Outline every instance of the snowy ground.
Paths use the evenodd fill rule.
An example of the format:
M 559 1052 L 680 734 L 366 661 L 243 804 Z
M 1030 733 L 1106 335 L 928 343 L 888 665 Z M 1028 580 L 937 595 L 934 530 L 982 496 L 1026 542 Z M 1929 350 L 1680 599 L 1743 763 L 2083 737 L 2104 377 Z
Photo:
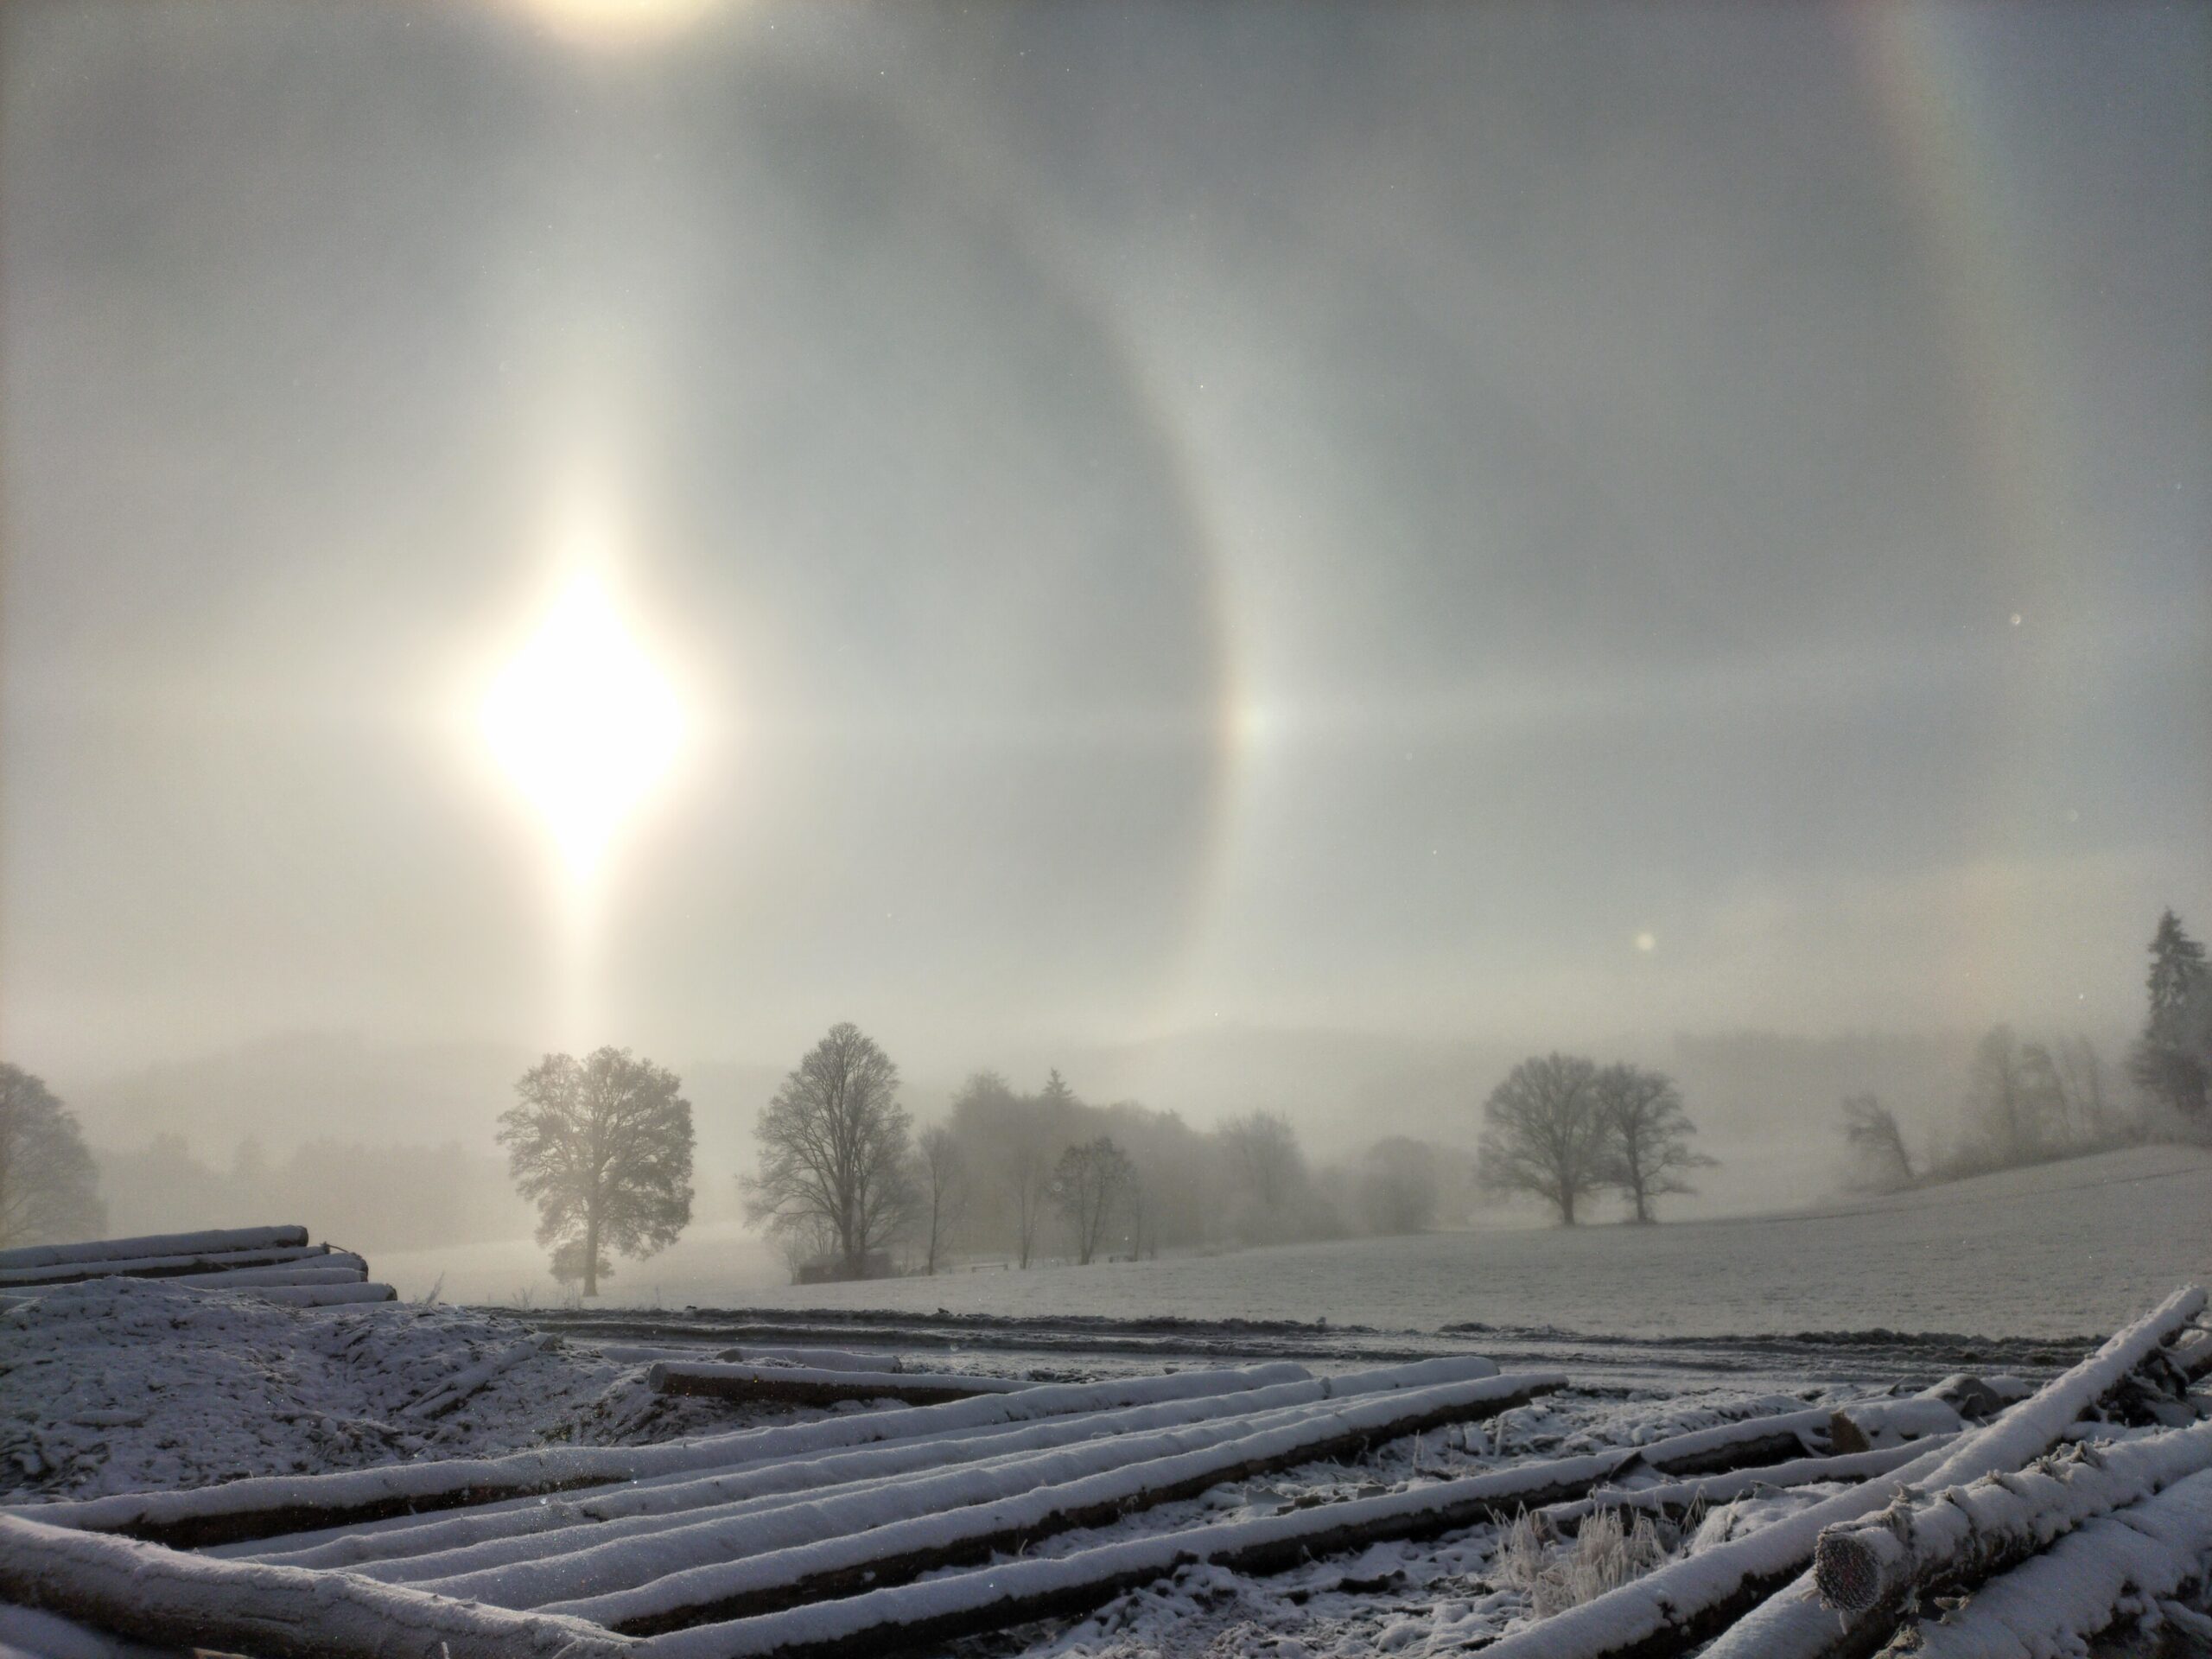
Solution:
M 287 1308 L 230 1294 L 189 1290 L 156 1281 L 120 1279 L 61 1287 L 0 1316 L 0 1497 L 10 1501 L 206 1484 L 241 1476 L 353 1468 L 409 1459 L 504 1451 L 552 1441 L 630 1444 L 731 1425 L 728 1409 L 702 1402 L 664 1400 L 644 1389 L 640 1370 L 502 1321 L 457 1308 L 385 1303 L 322 1309 Z M 510 1357 L 514 1363 L 468 1397 L 441 1411 L 441 1384 L 470 1368 Z
M 1799 1213 L 1717 1222 L 1450 1233 L 1018 1273 L 995 1270 L 842 1286 L 789 1286 L 768 1252 L 734 1227 L 710 1230 L 644 1263 L 624 1262 L 597 1306 L 855 1309 L 1140 1319 L 1315 1320 L 1425 1332 L 1457 1323 L 1656 1338 L 1868 1329 L 2072 1338 L 2101 1331 L 2116 1306 L 2146 1305 L 2177 1283 L 2212 1280 L 2212 1151 L 2164 1147 L 2139 1148 Z M 560 1301 L 532 1245 L 516 1244 L 375 1256 L 374 1273 L 413 1296 L 442 1278 L 447 1300 L 508 1305 L 527 1290 L 540 1307 Z
M 643 1387 L 645 1349 L 450 1306 L 395 1304 L 304 1311 L 140 1280 L 67 1286 L 0 1314 L 0 1497 L 16 1500 L 200 1484 L 241 1475 L 340 1469 L 558 1443 L 634 1443 L 819 1414 L 656 1398 Z M 1568 1576 L 1591 1572 L 1573 1543 L 1547 1547 L 1486 1525 L 1428 1541 L 1388 1544 L 1264 1578 L 1192 1569 L 1077 1621 L 1056 1621 L 958 1644 L 967 1659 L 1229 1659 L 1230 1656 L 1451 1654 L 1529 1619 Z M 1781 1388 L 1769 1376 L 1641 1388 L 1567 1366 L 1575 1386 L 1489 1421 L 1391 1442 L 1349 1462 L 1323 1462 L 1236 1483 L 1103 1527 L 1036 1540 L 1026 1554 L 1056 1555 L 1124 1537 L 1375 1494 L 1542 1457 L 1571 1456 L 1813 1404 L 1824 1407 L 1936 1379 L 1954 1357 L 1943 1345 L 1876 1342 L 1898 1369 L 1886 1388 L 1799 1376 Z M 1815 1486 L 1783 1491 L 1760 1488 L 1686 1526 L 1643 1538 L 1643 1567 L 1764 1524 L 1838 1489 Z M 1066 1331 L 1100 1341 L 1088 1360 L 1069 1344 L 1044 1368 L 1008 1357 L 1007 1369 L 1064 1376 L 1159 1366 L 1138 1344 L 1161 1330 L 1158 1320 L 1112 1325 L 1071 1321 Z M 986 1333 L 930 1363 L 974 1367 L 995 1339 Z M 2088 1322 L 2107 1331 L 2142 1309 L 2116 1297 Z M 1363 1363 L 1357 1344 L 1306 1356 L 1331 1370 Z M 1484 1337 L 1442 1332 L 1427 1350 L 1478 1348 Z M 1797 1349 L 1771 1347 L 1769 1369 L 1785 1373 Z M 489 1376 L 451 1407 L 454 1378 Z M 1618 1553 L 1596 1563 L 1599 1573 L 1623 1565 Z

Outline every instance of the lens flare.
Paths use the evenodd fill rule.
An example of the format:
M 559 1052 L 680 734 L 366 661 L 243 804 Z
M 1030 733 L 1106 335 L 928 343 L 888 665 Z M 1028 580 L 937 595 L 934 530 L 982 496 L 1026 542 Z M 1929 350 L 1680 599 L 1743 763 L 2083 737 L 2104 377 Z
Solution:
M 683 737 L 683 718 L 673 687 L 627 632 L 601 583 L 587 574 L 574 577 L 536 633 L 491 684 L 480 708 L 481 731 L 499 763 L 545 817 L 569 871 L 580 880 L 596 869 L 617 827 L 673 763 Z

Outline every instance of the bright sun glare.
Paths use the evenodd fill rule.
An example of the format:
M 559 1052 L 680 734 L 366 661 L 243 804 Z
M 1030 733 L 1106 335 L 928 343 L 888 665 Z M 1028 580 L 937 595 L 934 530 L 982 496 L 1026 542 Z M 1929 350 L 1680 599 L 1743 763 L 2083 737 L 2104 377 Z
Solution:
M 497 760 L 545 817 L 571 873 L 581 878 L 595 869 L 618 823 L 673 761 L 683 733 L 683 716 L 673 688 L 624 627 L 600 582 L 580 574 L 563 592 L 537 632 L 494 680 L 480 708 L 481 728 Z

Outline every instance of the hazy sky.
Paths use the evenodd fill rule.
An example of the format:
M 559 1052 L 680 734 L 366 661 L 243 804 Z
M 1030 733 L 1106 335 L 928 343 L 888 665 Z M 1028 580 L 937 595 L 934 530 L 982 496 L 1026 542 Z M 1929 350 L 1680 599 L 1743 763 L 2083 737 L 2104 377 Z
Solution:
M 747 3 L 611 40 L 524 10 L 436 5 L 15 2 L 0 11 L 1 1048 L 35 1068 L 113 1068 L 302 1027 L 538 1044 L 556 1039 L 556 873 L 542 830 L 486 762 L 472 720 L 485 680 L 548 601 L 565 515 L 596 500 L 616 528 L 620 599 L 693 712 L 680 768 L 616 849 L 592 971 L 594 1040 L 785 1061 L 831 1020 L 855 1018 L 911 1065 L 982 1064 L 1007 1043 L 1122 1038 L 1227 1020 L 1555 1039 L 1586 1032 L 2132 1020 L 2158 908 L 2212 919 L 2212 13 L 2205 8 Z

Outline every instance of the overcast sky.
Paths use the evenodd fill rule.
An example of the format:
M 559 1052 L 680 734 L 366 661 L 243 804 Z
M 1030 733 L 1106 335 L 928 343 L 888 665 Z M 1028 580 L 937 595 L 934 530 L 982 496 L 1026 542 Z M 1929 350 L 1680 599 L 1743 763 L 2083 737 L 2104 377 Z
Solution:
M 588 496 L 613 524 L 620 599 L 693 715 L 679 769 L 613 849 L 593 976 L 594 1041 L 785 1062 L 833 1019 L 856 1019 L 911 1065 L 986 1064 L 1006 1044 L 1126 1039 L 1226 1021 L 1552 1039 L 1634 1030 L 2133 1021 L 2158 909 L 2212 918 L 2212 12 L 2204 8 L 747 4 L 608 40 L 563 16 L 462 6 L 16 1 L 0 12 L 1 1049 L 29 1066 L 82 1074 L 303 1027 L 543 1045 L 558 1037 L 555 860 L 477 741 L 474 701 L 549 597 L 563 514 Z

